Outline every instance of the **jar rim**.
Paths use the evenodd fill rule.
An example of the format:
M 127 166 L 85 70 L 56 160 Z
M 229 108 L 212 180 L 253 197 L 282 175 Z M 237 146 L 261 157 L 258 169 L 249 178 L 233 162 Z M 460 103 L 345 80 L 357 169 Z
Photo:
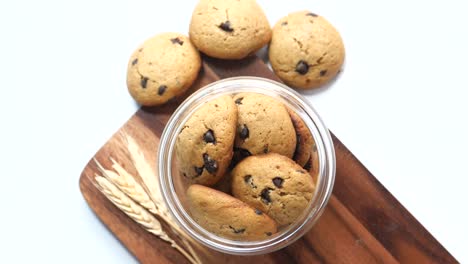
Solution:
M 281 83 L 268 79 L 257 77 L 248 77 L 242 76 L 224 79 L 211 83 L 196 91 L 191 95 L 175 110 L 163 131 L 160 141 L 157 158 L 157 169 L 162 196 L 176 222 L 186 232 L 197 241 L 215 250 L 230 254 L 243 255 L 249 255 L 264 254 L 278 250 L 290 244 L 304 235 L 313 225 L 322 213 L 331 195 L 334 183 L 336 166 L 334 147 L 330 134 L 319 115 L 304 97 L 292 89 Z M 283 231 L 269 239 L 258 241 L 240 241 L 227 239 L 215 235 L 204 229 L 195 222 L 184 208 L 176 193 L 172 175 L 172 160 L 178 133 L 188 119 L 207 99 L 211 100 L 222 95 L 242 93 L 243 92 L 252 92 L 271 96 L 278 99 L 285 103 L 301 117 L 311 132 L 316 144 L 319 162 L 318 179 L 313 197 L 305 214 Z

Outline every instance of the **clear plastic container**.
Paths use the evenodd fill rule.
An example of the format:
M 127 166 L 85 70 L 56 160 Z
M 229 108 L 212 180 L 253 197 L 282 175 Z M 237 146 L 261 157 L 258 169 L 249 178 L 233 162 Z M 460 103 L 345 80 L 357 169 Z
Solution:
M 197 91 L 185 100 L 177 109 L 168 122 L 161 136 L 158 154 L 158 171 L 161 189 L 163 197 L 168 206 L 169 210 L 176 220 L 178 225 L 197 241 L 215 250 L 226 253 L 240 255 L 251 255 L 264 254 L 278 250 L 292 243 L 306 233 L 319 218 L 331 195 L 335 176 L 335 156 L 333 144 L 329 132 L 316 112 L 305 98 L 290 88 L 280 83 L 266 79 L 253 77 L 236 77 L 222 80 L 208 85 Z M 318 160 L 318 175 L 315 193 L 309 205 L 302 215 L 296 222 L 281 230 L 270 238 L 260 241 L 237 241 L 220 237 L 205 230 L 193 220 L 186 209 L 186 201 L 185 192 L 187 188 L 184 177 L 180 176 L 176 168 L 175 153 L 175 143 L 180 130 L 194 111 L 206 102 L 222 95 L 241 93 L 242 92 L 253 92 L 270 96 L 278 100 L 294 111 L 301 117 L 312 133 L 316 144 Z

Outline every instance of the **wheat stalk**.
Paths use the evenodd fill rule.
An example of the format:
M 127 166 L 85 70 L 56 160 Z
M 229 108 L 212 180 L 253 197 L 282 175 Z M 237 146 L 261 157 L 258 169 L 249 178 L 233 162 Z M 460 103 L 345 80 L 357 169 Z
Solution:
M 159 181 L 157 180 L 157 176 L 153 168 L 147 161 L 143 153 L 141 152 L 139 147 L 135 140 L 129 135 L 125 134 L 124 138 L 127 144 L 127 148 L 130 154 L 130 157 L 132 161 L 148 191 L 151 198 L 162 214 L 169 215 L 167 208 L 163 201 L 162 193 L 159 186 Z
M 156 207 L 152 200 L 142 186 L 136 181 L 134 177 L 112 158 L 111 157 L 112 167 L 117 173 L 111 170 L 106 170 L 96 158 L 94 161 L 102 175 L 111 182 L 127 196 L 152 213 L 164 220 L 179 237 L 191 254 L 197 261 L 199 263 L 201 263 L 200 259 L 187 240 L 191 241 L 193 244 L 193 240 L 184 233 L 176 224 L 170 214 L 163 214 L 161 209 L 163 206 Z
M 123 138 L 127 145 L 131 159 L 135 167 L 143 182 L 143 186 L 127 171 L 117 162 L 111 156 L 112 168 L 116 171 L 105 169 L 95 158 L 94 161 L 103 177 L 112 183 L 123 193 L 137 203 L 150 212 L 166 222 L 183 243 L 197 263 L 202 263 L 197 254 L 192 247 L 191 244 L 198 246 L 199 250 L 206 251 L 201 247 L 177 225 L 172 216 L 168 211 L 167 207 L 163 201 L 158 182 L 155 172 L 149 164 L 133 138 L 123 133 Z
M 112 182 L 122 191 L 128 196 L 136 202 L 145 208 L 152 213 L 156 215 L 159 213 L 155 205 L 141 185 L 137 182 L 133 176 L 128 173 L 125 169 L 112 158 L 110 158 L 112 163 L 112 167 L 116 172 L 110 170 L 106 170 L 94 157 L 94 162 L 95 162 L 99 170 L 103 176 Z
M 152 166 L 148 162 L 135 140 L 127 134 L 123 134 L 122 137 L 127 144 L 127 148 L 130 154 L 131 159 L 146 188 L 148 195 L 155 205 L 158 211 L 158 215 L 166 221 L 181 239 L 197 261 L 201 262 L 198 256 L 192 248 L 191 244 L 198 246 L 198 250 L 205 251 L 205 249 L 198 244 L 179 227 L 174 220 L 168 210 L 166 205 L 163 201 L 162 193 L 160 189 L 158 178 Z
M 122 191 L 108 179 L 102 176 L 96 175 L 95 179 L 97 184 L 97 188 L 116 206 L 136 222 L 143 226 L 147 231 L 157 236 L 163 240 L 171 244 L 171 246 L 177 250 L 189 260 L 192 264 L 198 264 L 202 262 L 192 257 L 188 252 L 181 247 L 172 239 L 168 235 L 163 229 L 160 222 L 150 213 L 147 210 L 131 199 Z

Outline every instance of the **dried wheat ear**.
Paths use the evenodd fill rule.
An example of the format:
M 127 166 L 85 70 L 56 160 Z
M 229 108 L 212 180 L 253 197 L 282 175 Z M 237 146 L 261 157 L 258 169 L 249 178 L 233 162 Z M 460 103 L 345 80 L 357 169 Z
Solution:
M 122 136 L 126 144 L 131 160 L 139 175 L 143 183 L 142 186 L 135 178 L 117 162 L 112 158 L 110 158 L 113 170 L 105 169 L 95 158 L 94 161 L 102 175 L 95 175 L 96 186 L 106 197 L 110 201 L 133 220 L 145 228 L 145 230 L 155 235 L 170 244 L 192 263 L 198 264 L 202 263 L 199 257 L 191 245 L 199 245 L 179 227 L 169 213 L 161 195 L 158 181 L 154 171 L 144 156 L 135 140 L 124 133 Z M 180 246 L 164 229 L 158 218 L 164 221 L 180 239 L 186 248 Z

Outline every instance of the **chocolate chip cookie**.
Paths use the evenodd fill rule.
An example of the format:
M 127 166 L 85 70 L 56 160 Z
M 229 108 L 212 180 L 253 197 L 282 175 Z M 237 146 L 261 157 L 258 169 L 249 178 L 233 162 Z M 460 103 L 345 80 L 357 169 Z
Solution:
M 296 88 L 309 89 L 318 87 L 330 81 L 339 71 L 343 64 L 345 56 L 345 49 L 340 35 L 336 29 L 323 17 L 308 11 L 294 12 L 279 20 L 273 29 L 272 39 L 269 50 L 269 58 L 274 71 L 285 83 Z
M 215 58 L 228 59 L 241 59 L 249 55 L 254 53 L 269 42 L 271 38 L 271 27 L 264 13 L 255 0 L 201 0 L 196 7 L 193 13 L 190 25 L 190 37 L 195 46 L 204 53 Z
M 288 111 L 292 121 L 294 127 L 296 132 L 297 145 L 294 153 L 293 158 L 300 166 L 304 167 L 311 158 L 313 150 L 315 143 L 312 135 L 306 124 L 304 122 L 295 112 L 288 108 Z
M 257 208 L 264 212 L 277 222 L 278 226 L 284 226 L 293 223 L 306 209 L 309 205 L 314 193 L 315 187 L 312 178 L 307 171 L 290 159 L 281 155 L 274 153 L 263 155 L 247 157 L 237 165 L 232 172 L 232 191 L 234 196 L 253 207 Z
M 145 41 L 132 55 L 128 63 L 127 80 L 128 89 L 132 97 L 140 104 L 146 106 L 154 106 L 163 104 L 171 99 L 184 93 L 192 84 L 196 79 L 201 66 L 201 60 L 198 50 L 191 43 L 188 37 L 177 33 L 164 33 L 155 36 Z
M 216 183 L 225 173 L 230 163 L 233 153 L 233 149 L 237 120 L 237 108 L 231 96 L 221 96 L 206 103 L 196 110 L 184 125 L 182 130 L 179 134 L 175 145 L 177 162 L 181 175 L 189 179 L 192 183 L 196 183 L 210 186 Z
M 240 156 L 239 160 L 247 156 L 274 152 L 292 158 L 296 147 L 296 134 L 291 119 L 285 106 L 280 102 L 271 97 L 265 95 L 254 93 L 241 93 L 234 96 L 234 100 L 238 109 L 238 118 L 234 152 Z
M 315 184 L 317 184 L 317 183 L 319 176 L 319 165 L 318 154 L 317 149 L 315 143 L 312 148 L 312 151 L 311 156 L 304 166 L 305 171 L 306 169 L 313 178 Z
M 261 211 L 244 203 L 238 199 L 219 191 L 200 185 L 191 185 L 187 191 L 187 195 L 190 214 L 197 223 L 208 231 L 220 236 L 236 240 L 251 241 L 265 239 L 277 232 L 277 225 L 273 220 Z

